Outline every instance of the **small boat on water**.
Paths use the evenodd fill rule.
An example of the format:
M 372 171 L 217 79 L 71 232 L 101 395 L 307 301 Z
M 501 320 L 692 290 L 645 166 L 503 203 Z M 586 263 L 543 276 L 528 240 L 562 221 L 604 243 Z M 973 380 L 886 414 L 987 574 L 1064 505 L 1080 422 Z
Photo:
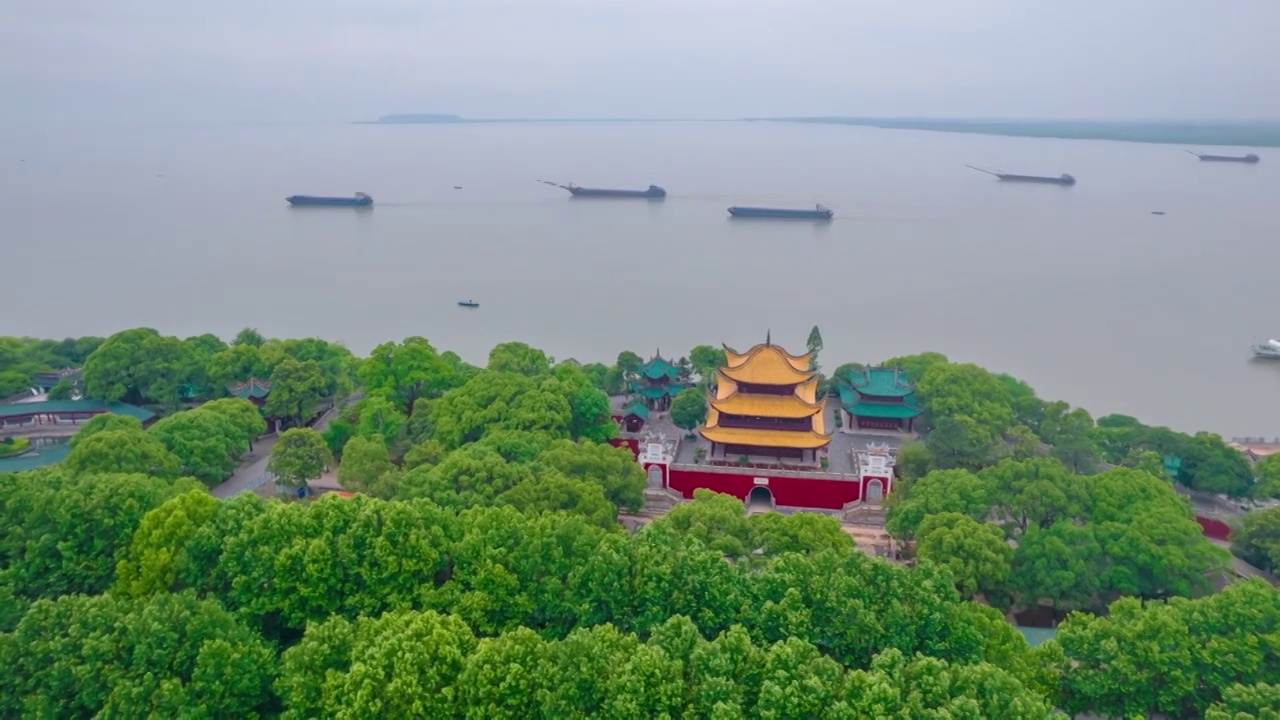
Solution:
M 546 184 L 555 186 L 569 191 L 573 197 L 594 198 L 630 198 L 661 199 L 666 197 L 667 193 L 664 188 L 650 184 L 647 189 L 641 190 L 594 188 L 590 188 L 578 186 L 572 183 L 564 185 L 548 181 L 540 181 Z
M 1200 153 L 1193 151 L 1188 150 L 1184 151 L 1194 155 L 1202 161 L 1213 162 L 1231 162 L 1253 164 L 1260 162 L 1260 157 L 1256 154 L 1251 153 L 1239 156 L 1208 154 Z
M 469 308 L 479 308 L 479 303 L 469 300 L 467 301 L 458 301 L 457 304 L 459 306 Z
M 1013 174 L 991 171 L 980 168 L 970 165 L 966 165 L 966 167 L 997 177 L 1000 181 L 1052 184 L 1067 186 L 1071 186 L 1076 183 L 1076 179 L 1072 176 L 1065 173 L 1059 176 L 1038 176 Z
M 1267 359 L 1280 359 L 1280 342 L 1274 339 L 1270 339 L 1265 343 L 1254 344 L 1251 349 L 1255 357 Z
M 353 197 L 333 197 L 296 195 L 285 198 L 292 206 L 326 206 L 349 207 L 362 207 L 373 206 L 373 197 L 358 191 Z
M 752 207 L 742 207 L 736 206 L 728 208 L 729 214 L 734 217 L 749 218 L 803 219 L 814 220 L 830 220 L 834 215 L 833 211 L 819 204 L 813 209 L 795 209 Z

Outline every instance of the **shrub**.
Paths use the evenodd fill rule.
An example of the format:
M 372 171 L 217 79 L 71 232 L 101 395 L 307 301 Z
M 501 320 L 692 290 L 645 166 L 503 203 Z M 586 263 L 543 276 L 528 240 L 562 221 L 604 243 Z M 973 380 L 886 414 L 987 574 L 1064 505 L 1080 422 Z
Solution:
M 15 456 L 23 453 L 28 450 L 30 442 L 28 438 L 6 437 L 0 440 L 0 458 Z

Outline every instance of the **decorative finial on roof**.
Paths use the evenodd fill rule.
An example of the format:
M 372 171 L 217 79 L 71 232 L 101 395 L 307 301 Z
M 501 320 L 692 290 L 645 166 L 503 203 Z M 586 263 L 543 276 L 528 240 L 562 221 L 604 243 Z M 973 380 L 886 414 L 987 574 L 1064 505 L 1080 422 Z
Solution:
M 765 345 L 770 347 L 771 343 L 771 330 L 767 330 L 766 335 L 766 341 Z

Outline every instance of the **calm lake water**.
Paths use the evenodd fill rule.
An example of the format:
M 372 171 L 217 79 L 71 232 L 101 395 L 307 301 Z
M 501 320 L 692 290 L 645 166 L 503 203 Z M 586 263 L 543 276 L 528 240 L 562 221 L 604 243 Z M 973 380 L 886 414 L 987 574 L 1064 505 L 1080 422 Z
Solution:
M 1026 379 L 1043 397 L 1067 400 L 1098 415 L 1116 411 L 1185 430 L 1208 429 L 1228 435 L 1280 435 L 1280 365 L 1250 361 L 1249 343 L 1280 335 L 1280 153 L 1263 151 L 1259 166 L 1200 163 L 1175 146 L 950 134 L 840 126 L 757 123 L 583 123 L 538 125 L 320 126 L 17 132 L 0 136 L 0 260 L 6 289 L 0 334 L 71 337 L 145 325 L 182 336 L 209 331 L 227 338 L 246 325 L 276 336 L 321 336 L 344 341 L 359 354 L 384 340 L 419 334 L 477 364 L 498 341 L 525 340 L 560 358 L 609 361 L 622 349 L 678 355 L 701 343 L 748 347 L 766 335 L 798 352 L 813 324 L 823 329 L 825 366 L 932 350 Z M 729 220 L 727 205 L 809 206 L 818 201 L 838 212 L 832 224 Z M 573 200 L 537 179 L 615 187 L 666 186 L 666 202 Z M 374 210 L 291 209 L 282 198 L 292 194 L 346 194 L 368 191 L 378 202 Z M 964 167 L 966 163 L 1014 172 L 1077 176 L 1075 188 L 1003 184 Z M 468 298 L 483 304 L 477 312 L 455 306 Z

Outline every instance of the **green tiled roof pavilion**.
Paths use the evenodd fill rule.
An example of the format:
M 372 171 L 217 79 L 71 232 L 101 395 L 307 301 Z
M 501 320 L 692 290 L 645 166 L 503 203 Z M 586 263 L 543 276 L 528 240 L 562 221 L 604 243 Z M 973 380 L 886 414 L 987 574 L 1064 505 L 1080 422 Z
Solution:
M 911 428 L 913 420 L 924 412 L 914 393 L 914 386 L 909 381 L 905 372 L 895 367 L 868 367 L 851 371 L 847 378 L 837 378 L 837 389 L 842 408 L 857 420 L 859 427 Z

